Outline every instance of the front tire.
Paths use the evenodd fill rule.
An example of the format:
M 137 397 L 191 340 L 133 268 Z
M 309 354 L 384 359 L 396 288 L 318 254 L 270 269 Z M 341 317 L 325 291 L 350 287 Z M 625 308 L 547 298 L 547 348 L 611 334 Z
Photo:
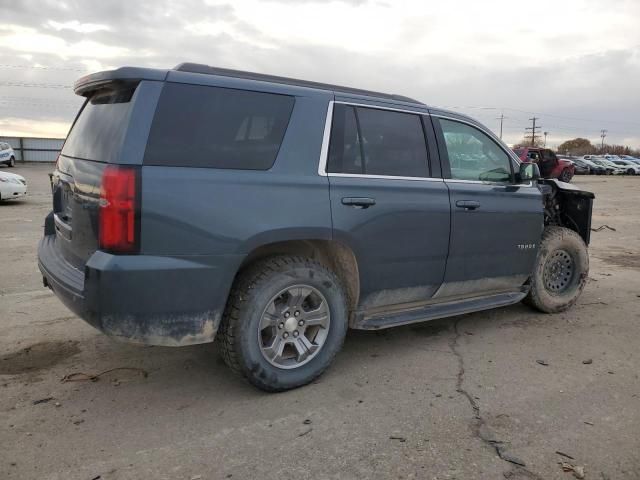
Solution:
M 12 156 L 8 162 L 7 165 L 10 167 L 15 167 L 15 157 Z
M 347 330 L 347 303 L 345 291 L 338 277 L 324 265 L 312 259 L 294 256 L 278 256 L 261 261 L 242 272 L 233 287 L 217 337 L 223 358 L 229 367 L 260 389 L 271 392 L 283 391 L 308 384 L 324 372 L 342 346 Z
M 555 313 L 564 311 L 574 305 L 582 293 L 588 277 L 589 265 L 588 249 L 581 237 L 574 231 L 563 227 L 551 226 L 545 228 L 538 253 L 535 268 L 530 280 L 530 290 L 523 302 L 545 313 Z

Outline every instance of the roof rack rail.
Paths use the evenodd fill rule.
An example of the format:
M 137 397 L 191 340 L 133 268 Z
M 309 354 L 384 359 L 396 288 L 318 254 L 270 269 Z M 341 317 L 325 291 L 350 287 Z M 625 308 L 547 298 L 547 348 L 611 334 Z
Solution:
M 423 103 L 409 97 L 372 91 L 317 82 L 272 75 L 216 67 L 195 63 L 181 63 L 172 70 L 184 72 L 223 76 L 276 83 L 297 86 L 313 88 L 338 92 L 389 99 L 409 103 L 424 105 Z

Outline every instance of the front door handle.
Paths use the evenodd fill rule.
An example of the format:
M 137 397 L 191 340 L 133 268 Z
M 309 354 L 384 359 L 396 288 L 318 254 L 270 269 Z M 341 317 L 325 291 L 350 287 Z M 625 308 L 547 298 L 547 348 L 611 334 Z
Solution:
M 478 201 L 470 200 L 460 200 L 456 201 L 456 207 L 462 208 L 468 211 L 477 209 L 480 207 L 480 203 Z
M 341 203 L 344 205 L 362 209 L 370 207 L 376 204 L 375 199 L 367 197 L 343 197 Z

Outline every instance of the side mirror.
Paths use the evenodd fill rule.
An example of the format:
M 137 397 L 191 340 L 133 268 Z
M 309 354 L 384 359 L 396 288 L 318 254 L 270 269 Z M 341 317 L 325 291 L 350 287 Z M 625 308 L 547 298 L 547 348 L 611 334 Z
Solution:
M 540 179 L 541 177 L 538 165 L 535 163 L 529 162 L 525 162 L 520 164 L 518 175 L 518 179 L 520 183 L 523 183 Z

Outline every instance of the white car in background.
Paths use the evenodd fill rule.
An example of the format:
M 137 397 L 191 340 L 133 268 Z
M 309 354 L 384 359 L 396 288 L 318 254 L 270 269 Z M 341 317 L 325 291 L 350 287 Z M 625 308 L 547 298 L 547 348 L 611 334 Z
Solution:
M 2 171 L 0 171 L 0 202 L 7 200 L 20 198 L 27 195 L 27 183 L 25 178 L 20 175 L 15 174 Z
M 5 142 L 0 142 L 0 163 L 4 163 L 10 167 L 15 167 L 15 152 L 9 144 Z
M 612 162 L 603 157 L 591 156 L 590 160 L 595 163 L 606 168 L 608 173 L 615 174 L 623 174 L 627 172 L 623 167 Z
M 637 158 L 629 155 L 622 155 L 620 158 L 623 160 L 630 161 L 636 164 L 640 165 L 640 159 Z
M 628 160 L 620 158 L 616 160 L 610 160 L 615 164 L 621 167 L 625 168 L 625 173 L 631 175 L 636 175 L 640 174 L 640 165 Z

